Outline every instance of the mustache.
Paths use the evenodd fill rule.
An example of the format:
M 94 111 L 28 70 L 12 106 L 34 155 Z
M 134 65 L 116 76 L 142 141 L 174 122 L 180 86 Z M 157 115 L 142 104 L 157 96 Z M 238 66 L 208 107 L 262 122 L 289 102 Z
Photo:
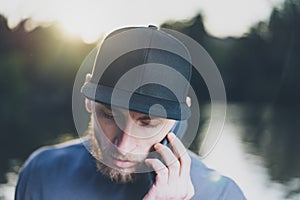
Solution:
M 112 157 L 112 158 L 120 160 L 125 160 L 135 162 L 141 162 L 145 160 L 144 155 L 139 154 L 127 153 L 125 154 L 119 151 L 115 146 L 111 144 L 105 147 L 101 148 L 103 154 L 106 156 Z
M 125 154 L 118 150 L 118 148 L 113 144 L 108 142 L 101 145 L 100 143 L 101 143 L 98 138 L 95 134 L 96 133 L 92 132 L 91 137 L 92 144 L 92 148 L 94 151 L 95 152 L 99 152 L 97 153 L 100 157 L 104 158 L 105 157 L 111 157 L 115 159 L 121 160 L 125 160 L 135 162 L 143 162 L 147 156 L 148 155 L 133 153 L 129 153 L 131 152 L 125 153 Z M 103 138 L 104 140 L 107 138 Z

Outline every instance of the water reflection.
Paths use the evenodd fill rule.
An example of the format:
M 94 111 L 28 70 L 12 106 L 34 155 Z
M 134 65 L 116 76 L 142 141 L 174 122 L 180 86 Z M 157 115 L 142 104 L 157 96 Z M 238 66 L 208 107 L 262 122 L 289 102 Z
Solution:
M 251 150 L 253 154 L 260 155 L 264 160 L 264 164 L 272 180 L 277 181 L 285 185 L 287 189 L 286 197 L 291 199 L 294 195 L 299 197 L 300 191 L 300 161 L 299 157 L 300 153 L 300 148 L 299 144 L 300 138 L 300 109 L 297 107 L 286 106 L 286 107 L 275 106 L 271 107 L 263 107 L 255 113 L 255 109 L 252 108 L 245 109 L 246 113 L 250 112 L 251 114 L 250 116 L 246 116 L 243 124 L 241 125 L 246 127 L 243 133 L 243 141 L 251 144 L 249 149 Z M 252 110 L 252 113 L 249 111 Z
M 5 184 L 0 184 L 0 200 L 13 200 L 14 198 L 15 186 L 17 181 L 18 175 L 16 172 L 8 172 L 7 174 L 6 172 L 7 183 Z
M 296 108 L 285 108 L 258 106 L 249 106 L 233 104 L 228 105 L 226 122 L 224 127 L 223 134 L 215 148 L 208 157 L 203 160 L 209 166 L 228 176 L 232 177 L 240 186 L 249 200 L 265 199 L 268 200 L 280 200 L 284 199 L 295 200 L 300 200 L 300 162 L 299 158 L 300 152 L 300 145 L 298 145 L 300 138 L 299 124 L 300 118 Z M 7 173 L 8 183 L 0 185 L 0 200 L 13 200 L 14 189 L 17 178 L 17 173 Z M 208 120 L 204 113 L 209 113 L 209 107 L 204 108 L 202 118 L 204 123 L 203 127 L 207 126 Z
M 228 105 L 227 120 L 225 124 L 222 137 L 213 152 L 204 161 L 210 166 L 229 176 L 233 177 L 239 184 L 245 193 L 248 199 L 268 199 L 272 200 L 293 199 L 300 199 L 300 180 L 299 153 L 300 147 L 298 144 L 300 140 L 299 130 L 299 115 L 296 108 L 274 108 L 262 106 Z

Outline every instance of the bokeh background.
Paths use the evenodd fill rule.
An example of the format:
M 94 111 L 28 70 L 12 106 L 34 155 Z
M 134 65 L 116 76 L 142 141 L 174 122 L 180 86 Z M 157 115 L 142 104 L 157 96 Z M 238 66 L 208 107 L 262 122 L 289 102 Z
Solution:
M 289 199 L 300 199 L 300 88 L 300 0 L 272 1 L 224 1 L 190 1 L 178 3 L 170 1 L 159 3 L 157 1 L 142 3 L 135 1 L 113 5 L 117 2 L 99 4 L 98 9 L 94 1 L 83 7 L 76 1 L 60 1 L 52 1 L 52 5 L 31 0 L 26 2 L 1 0 L 0 5 L 0 175 L 0 200 L 13 200 L 14 190 L 20 168 L 28 156 L 36 149 L 45 145 L 50 145 L 78 137 L 72 117 L 72 90 L 76 74 L 84 58 L 98 43 L 105 34 L 120 26 L 141 24 L 146 25 L 153 23 L 158 26 L 173 29 L 184 33 L 196 40 L 206 49 L 216 63 L 224 81 L 228 101 L 227 116 L 222 136 L 212 152 L 203 160 L 207 165 L 232 178 L 239 184 L 248 199 L 268 199 L 272 200 Z M 193 82 L 201 103 L 202 119 L 200 123 L 199 135 L 208 126 L 210 105 L 206 87 L 202 80 L 194 76 Z M 201 137 L 197 137 L 190 148 L 199 154 Z

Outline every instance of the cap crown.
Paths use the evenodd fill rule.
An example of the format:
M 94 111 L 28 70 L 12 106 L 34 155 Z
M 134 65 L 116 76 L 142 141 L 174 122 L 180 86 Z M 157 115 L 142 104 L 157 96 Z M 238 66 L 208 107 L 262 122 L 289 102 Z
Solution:
M 126 108 L 140 112 L 147 113 L 153 105 L 158 104 L 162 106 L 164 110 L 159 107 L 155 107 L 152 114 L 168 118 L 171 118 L 180 120 L 189 117 L 190 112 L 186 104 L 186 97 L 188 92 L 192 69 L 189 52 L 185 46 L 178 40 L 174 37 L 164 32 L 151 27 L 143 27 L 135 28 L 131 27 L 117 30 L 108 35 L 103 42 L 98 52 L 93 70 L 91 82 L 83 87 L 83 92 L 87 97 L 96 101 Z

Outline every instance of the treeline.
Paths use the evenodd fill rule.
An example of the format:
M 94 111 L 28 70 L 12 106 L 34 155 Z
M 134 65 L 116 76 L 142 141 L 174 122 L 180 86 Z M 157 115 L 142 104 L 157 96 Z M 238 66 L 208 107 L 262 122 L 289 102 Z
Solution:
M 9 166 L 8 159 L 15 158 L 19 158 L 24 159 L 36 148 L 43 145 L 53 143 L 54 138 L 57 138 L 64 134 L 70 133 L 70 135 L 76 136 L 76 130 L 73 123 L 71 103 L 73 84 L 78 69 L 86 54 L 96 45 L 86 45 L 79 40 L 67 38 L 56 24 L 48 27 L 39 27 L 29 33 L 25 29 L 27 21 L 24 21 L 17 27 L 13 30 L 8 30 L 6 18 L 0 17 L 0 107 L 0 121 L 1 125 L 0 142 L 0 182 L 4 180 L 3 174 Z
M 259 22 L 251 28 L 247 34 L 238 38 L 231 38 L 221 39 L 213 37 L 206 32 L 201 15 L 195 17 L 189 21 L 181 22 L 168 22 L 162 25 L 164 27 L 174 29 L 182 32 L 188 35 L 200 43 L 208 52 L 212 56 L 220 71 L 225 84 L 227 96 L 229 101 L 245 102 L 250 103 L 275 103 L 275 104 L 299 106 L 300 98 L 300 92 L 299 88 L 300 84 L 300 42 L 299 38 L 300 34 L 300 1 L 294 0 L 288 0 L 279 8 L 274 8 L 268 22 Z
M 8 160 L 14 158 L 26 158 L 34 149 L 45 144 L 53 143 L 53 140 L 63 134 L 69 133 L 76 138 L 76 131 L 73 123 L 71 106 L 72 88 L 76 73 L 85 56 L 96 45 L 88 45 L 76 40 L 72 40 L 61 33 L 58 26 L 39 27 L 30 32 L 25 31 L 27 20 L 23 21 L 15 30 L 8 30 L 6 18 L 0 16 L 0 121 L 1 125 L 0 144 L 0 182 L 4 180 L 3 174 L 9 166 Z M 288 0 L 279 8 L 275 8 L 268 22 L 260 22 L 251 28 L 247 34 L 238 38 L 230 38 L 222 39 L 214 37 L 206 32 L 201 13 L 188 21 L 166 22 L 162 26 L 180 31 L 195 39 L 205 48 L 215 61 L 222 75 L 226 89 L 228 101 L 245 103 L 260 104 L 292 105 L 299 108 L 300 95 L 299 91 L 300 81 L 300 45 L 299 41 L 300 29 L 300 8 L 299 1 L 293 0 Z M 209 100 L 205 84 L 199 77 L 194 77 L 193 82 L 201 100 Z

